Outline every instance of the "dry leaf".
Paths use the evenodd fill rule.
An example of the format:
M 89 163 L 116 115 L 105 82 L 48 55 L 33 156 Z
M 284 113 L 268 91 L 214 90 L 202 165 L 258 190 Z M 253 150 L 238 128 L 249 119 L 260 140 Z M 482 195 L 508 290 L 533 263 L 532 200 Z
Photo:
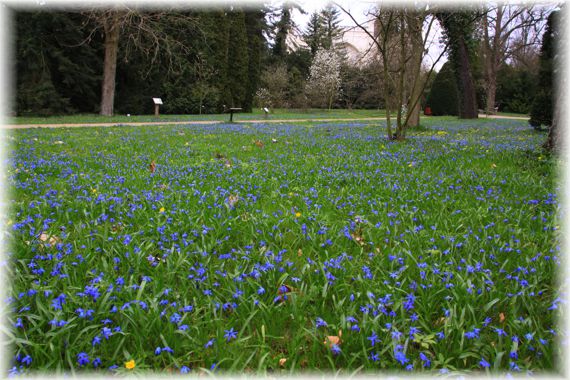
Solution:
M 298 257 L 301 257 L 303 253 L 302 251 L 303 250 L 299 248 L 298 251 Z
M 351 233 L 351 236 L 356 243 L 362 246 L 363 245 L 365 244 L 364 241 L 363 237 L 361 236 L 361 232 L 360 230 L 353 233 Z
M 501 312 L 499 315 L 499 319 L 500 323 L 503 323 L 505 319 L 505 317 L 504 313 Z
M 327 344 L 329 348 L 332 348 L 333 345 L 335 345 L 339 346 L 341 343 L 342 330 L 339 330 L 338 332 L 338 336 L 327 336 L 323 342 L 326 346 Z
M 155 161 L 152 161 L 149 166 L 149 169 L 151 173 L 154 173 L 156 168 L 156 166 Z
M 260 140 L 255 140 L 254 144 L 258 147 L 261 148 L 264 146 L 263 142 Z
M 285 367 L 284 366 L 287 360 L 286 358 L 283 358 L 279 359 L 279 364 L 281 367 Z
M 229 195 L 228 199 L 227 197 L 227 202 L 230 208 L 234 208 L 238 202 L 239 200 L 239 196 L 237 195 Z

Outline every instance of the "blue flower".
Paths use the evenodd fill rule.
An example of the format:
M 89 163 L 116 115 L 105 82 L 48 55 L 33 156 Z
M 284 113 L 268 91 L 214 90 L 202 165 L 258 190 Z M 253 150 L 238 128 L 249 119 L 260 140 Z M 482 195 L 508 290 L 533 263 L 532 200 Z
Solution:
M 316 326 L 317 328 L 321 327 L 325 327 L 328 326 L 327 322 L 325 321 L 321 318 L 317 318 L 316 321 Z
M 480 362 L 479 361 L 480 366 L 484 368 L 488 368 L 490 367 L 490 363 L 488 362 L 483 358 L 482 358 Z
M 339 346 L 335 344 L 334 343 L 331 347 L 331 350 L 334 355 L 339 355 L 341 352 L 341 350 Z
M 162 351 L 161 347 L 157 347 L 154 352 L 155 354 L 156 355 L 160 355 Z
M 204 346 L 204 348 L 206 348 L 210 347 L 214 344 L 215 340 L 215 337 L 214 339 L 210 339 Z
M 182 366 L 180 369 L 180 373 L 183 374 L 189 373 L 190 372 L 190 368 L 186 366 Z
M 21 360 L 21 364 L 22 363 L 28 366 L 32 363 L 32 357 L 28 355 L 27 355 Z
M 229 330 L 224 330 L 225 332 L 224 336 L 228 342 L 232 339 L 236 339 L 237 337 L 237 332 L 233 330 L 235 329 L 233 327 Z
M 89 357 L 87 353 L 83 352 L 82 352 L 77 355 L 77 363 L 82 367 L 90 363 Z
M 380 340 L 377 335 L 376 332 L 373 332 L 371 336 L 367 337 L 368 341 L 369 339 L 371 343 L 371 346 L 373 346 L 380 342 Z
M 170 318 L 170 322 L 174 324 L 178 323 L 179 321 L 180 323 L 181 317 L 178 313 L 174 313 Z
M 94 337 L 92 341 L 92 346 L 95 346 L 100 344 L 102 340 L 101 336 L 99 335 L 98 335 Z

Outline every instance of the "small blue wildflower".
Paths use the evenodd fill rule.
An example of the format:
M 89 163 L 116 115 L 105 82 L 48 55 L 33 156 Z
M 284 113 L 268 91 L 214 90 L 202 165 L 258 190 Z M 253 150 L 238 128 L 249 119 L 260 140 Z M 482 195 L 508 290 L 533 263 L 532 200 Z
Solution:
M 161 347 L 157 347 L 154 352 L 155 354 L 156 355 L 160 355 L 162 351 Z
M 186 366 L 182 366 L 180 369 L 180 373 L 183 374 L 189 373 L 190 372 L 190 368 Z
M 341 352 L 341 350 L 339 346 L 335 344 L 334 343 L 331 347 L 331 350 L 334 355 L 339 355 Z
M 233 330 L 235 329 L 233 327 L 229 330 L 224 330 L 225 332 L 224 336 L 228 342 L 232 339 L 236 339 L 237 337 L 237 332 Z
M 210 339 L 204 346 L 204 348 L 207 348 L 213 346 L 213 345 L 215 341 L 215 337 L 214 339 Z
M 489 368 L 491 363 L 487 362 L 483 357 L 479 363 L 480 366 L 484 368 Z
M 371 336 L 367 337 L 368 341 L 369 339 L 371 343 L 371 346 L 373 346 L 380 342 L 380 340 L 377 335 L 376 332 L 373 332 Z
M 77 355 L 77 363 L 82 367 L 90 363 L 89 357 L 87 353 L 83 352 L 82 352 Z
M 317 328 L 322 327 L 326 327 L 328 326 L 327 322 L 322 319 L 323 318 L 318 317 L 317 319 L 316 317 L 316 326 Z

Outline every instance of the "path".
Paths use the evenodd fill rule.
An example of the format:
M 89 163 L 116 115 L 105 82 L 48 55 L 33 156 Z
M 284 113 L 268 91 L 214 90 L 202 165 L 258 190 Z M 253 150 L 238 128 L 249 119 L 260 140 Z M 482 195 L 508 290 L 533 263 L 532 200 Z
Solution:
M 100 127 L 123 126 L 141 126 L 164 125 L 198 125 L 209 124 L 228 123 L 228 121 L 217 120 L 206 120 L 202 121 L 175 121 L 153 122 L 126 122 L 104 123 L 75 123 L 53 124 L 8 124 L 0 126 L 3 129 L 16 129 L 39 128 L 81 127 Z M 237 123 L 284 123 L 307 122 L 326 122 L 349 121 L 384 121 L 385 117 L 369 117 L 367 118 L 328 118 L 290 119 L 268 119 L 246 120 L 238 120 Z M 528 120 L 528 117 L 489 115 L 480 114 L 479 118 L 515 119 L 520 120 Z

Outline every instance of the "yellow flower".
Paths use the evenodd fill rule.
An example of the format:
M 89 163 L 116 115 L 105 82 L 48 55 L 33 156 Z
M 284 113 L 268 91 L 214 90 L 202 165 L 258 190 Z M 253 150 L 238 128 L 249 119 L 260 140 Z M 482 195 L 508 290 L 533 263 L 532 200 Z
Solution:
M 162 206 L 159 210 L 159 213 L 164 213 L 165 212 L 165 208 L 163 207 Z
M 96 193 L 97 191 L 96 187 L 95 189 L 94 187 L 92 190 L 92 193 Z
M 300 212 L 296 212 L 295 215 L 295 217 L 299 218 L 301 215 L 301 213 Z
M 134 368 L 135 368 L 135 361 L 133 360 L 129 360 L 131 361 L 125 362 L 125 368 L 126 368 L 130 370 Z

